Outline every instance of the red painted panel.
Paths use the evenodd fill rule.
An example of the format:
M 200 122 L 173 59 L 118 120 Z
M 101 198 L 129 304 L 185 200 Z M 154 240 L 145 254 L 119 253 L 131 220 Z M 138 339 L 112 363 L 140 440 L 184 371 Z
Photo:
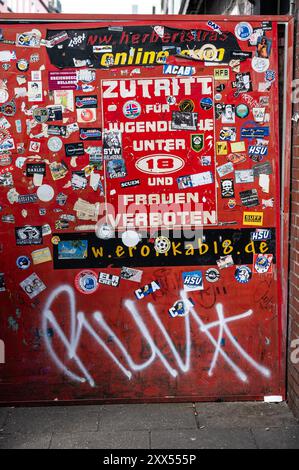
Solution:
M 200 107 L 201 98 L 209 96 L 196 81 L 196 77 L 212 77 L 212 102 L 238 107 L 241 103 L 248 107 L 249 116 L 228 117 L 215 119 L 212 132 L 205 130 L 171 129 L 166 133 L 123 133 L 122 158 L 125 162 L 127 175 L 120 178 L 108 178 L 108 160 L 93 171 L 101 177 L 103 193 L 92 189 L 87 178 L 87 188 L 74 190 L 69 183 L 72 171 L 81 171 L 90 164 L 87 146 L 102 146 L 102 141 L 84 141 L 85 153 L 76 159 L 65 156 L 64 146 L 56 152 L 48 146 L 48 136 L 38 137 L 44 127 L 39 123 L 27 134 L 31 106 L 43 107 L 55 104 L 49 91 L 48 72 L 58 70 L 51 62 L 45 46 L 38 48 L 17 47 L 9 42 L 16 40 L 16 34 L 38 28 L 45 40 L 47 30 L 85 29 L 85 25 L 65 23 L 3 26 L 5 42 L 0 43 L 0 51 L 15 51 L 17 59 L 29 60 L 32 54 L 39 53 L 39 63 L 31 62 L 28 72 L 17 70 L 14 58 L 7 69 L 1 68 L 1 77 L 6 83 L 10 101 L 15 95 L 16 114 L 7 117 L 15 146 L 11 151 L 11 163 L 1 167 L 1 176 L 10 171 L 14 184 L 1 187 L 1 216 L 14 216 L 14 222 L 0 221 L 1 239 L 1 271 L 4 275 L 5 287 L 1 292 L 0 336 L 5 341 L 6 364 L 1 365 L 0 397 L 2 402 L 102 400 L 120 401 L 241 399 L 262 398 L 266 395 L 284 395 L 281 371 L 282 338 L 280 305 L 278 92 L 277 67 L 277 25 L 273 20 L 272 29 L 265 32 L 271 48 L 267 78 L 273 79 L 270 89 L 262 89 L 266 71 L 253 70 L 250 57 L 241 62 L 239 72 L 226 62 L 215 65 L 170 55 L 167 64 L 195 67 L 192 78 L 163 74 L 163 64 L 152 63 L 146 67 L 136 64 L 96 69 L 96 80 L 87 91 L 74 90 L 74 97 L 97 95 L 97 107 L 95 121 L 79 124 L 80 128 L 103 129 L 125 120 L 132 123 L 172 119 L 172 111 L 183 112 L 179 107 L 184 99 L 191 100 L 199 120 L 214 119 L 215 110 Z M 197 226 L 194 245 L 186 239 L 186 232 L 175 238 L 169 235 L 171 244 L 167 256 L 154 251 L 155 229 L 135 247 L 127 249 L 120 238 L 108 241 L 95 238 L 94 231 L 75 230 L 78 225 L 93 225 L 95 221 L 85 220 L 73 209 L 78 199 L 114 208 L 116 216 L 120 214 L 117 197 L 127 194 L 146 196 L 143 211 L 152 205 L 150 195 L 188 194 L 198 195 L 204 211 L 216 212 L 214 222 L 207 219 L 202 233 Z M 225 49 L 226 55 L 237 49 L 256 55 L 256 47 L 235 38 L 235 28 L 241 19 L 235 18 L 228 23 L 217 19 L 223 35 L 212 34 L 206 19 L 198 20 L 183 18 L 174 20 L 163 19 L 163 25 L 178 30 L 205 30 L 205 43 L 225 41 L 226 32 L 232 33 L 235 43 L 233 49 Z M 87 295 L 75 288 L 75 278 L 84 269 L 119 277 L 123 265 L 143 272 L 140 283 L 121 279 L 118 287 L 99 284 L 94 293 Z M 26 164 L 44 161 L 47 170 L 42 182 L 54 188 L 54 198 L 49 202 L 10 203 L 6 196 L 13 186 L 20 195 L 36 194 L 37 190 L 32 184 L 32 177 L 26 176 Z M 43 236 L 43 245 L 16 245 L 15 229 L 29 224 L 39 227 L 49 223 L 53 234 Z M 88 254 L 80 260 L 61 259 L 63 250 L 50 241 L 55 233 L 63 241 L 88 240 Z M 267 155 L 259 162 L 250 159 L 249 146 L 257 144 L 256 137 L 251 141 L 241 129 L 250 127 L 269 131 Z M 127 97 L 111 96 L 105 100 L 101 93 L 110 79 L 115 89 L 124 82 L 140 86 L 148 80 L 151 99 L 144 96 L 145 88 Z M 28 97 L 16 97 L 31 80 L 31 73 L 42 65 L 43 101 L 28 101 Z M 169 139 L 184 141 L 185 149 L 176 142 L 175 149 L 135 150 L 147 140 L 164 140 Z M 35 273 L 46 288 L 31 299 L 19 284 Z M 203 290 L 184 292 L 183 273 L 201 272 Z M 216 268 L 220 256 L 233 256 L 234 266 L 219 269 L 220 279 L 214 284 L 207 279 L 207 270 Z M 272 267 L 267 273 L 254 272 L 254 253 L 274 255 Z M 261 185 L 267 178 L 259 176 L 256 166 L 253 182 L 240 182 L 240 177 L 250 177 L 250 171 L 236 175 L 237 171 L 252 170 L 258 163 L 267 164 L 261 174 L 269 173 L 269 191 L 263 192 Z M 197 186 L 191 178 L 193 189 L 180 187 L 177 178 L 188 177 L 209 172 L 213 181 Z M 57 126 L 75 124 L 79 118 L 72 100 L 63 115 L 64 121 L 53 122 Z M 164 92 L 170 84 L 177 100 L 161 113 L 154 113 L 146 106 L 167 103 L 168 92 Z M 67 163 L 68 173 L 61 179 L 54 180 L 49 165 L 55 161 Z M 47 247 L 55 261 L 34 264 L 32 252 Z M 270 229 L 272 240 L 251 242 L 251 234 L 258 228 Z M 224 127 L 235 128 L 236 138 L 223 150 L 221 137 Z M 239 82 L 240 93 L 236 93 L 239 73 L 250 74 L 252 85 L 244 92 Z M 198 153 L 191 145 L 191 134 L 204 134 L 205 146 Z M 169 310 L 179 301 L 185 301 L 185 316 L 171 316 Z M 221 180 L 234 180 L 234 197 L 221 192 Z M 185 166 L 173 173 L 169 162 L 171 154 L 182 159 Z M 148 169 L 154 168 L 153 177 L 141 171 L 136 162 L 144 156 L 149 157 L 146 163 Z M 214 170 L 228 163 L 233 152 L 233 170 L 225 176 Z M 123 113 L 130 100 L 137 108 L 138 117 L 132 119 Z M 28 270 L 19 269 L 15 262 L 22 255 L 32 260 Z M 68 138 L 62 137 L 63 144 L 82 142 L 77 129 Z M 259 123 L 254 120 L 254 108 L 263 108 L 268 116 Z M 237 267 L 247 265 L 251 279 L 244 284 Z M 67 228 L 56 224 L 62 214 L 74 216 Z M 142 288 L 154 282 L 160 288 L 144 298 Z M 161 178 L 165 176 L 171 179 L 162 186 L 149 184 L 149 178 Z M 216 69 L 229 69 L 229 80 L 217 80 Z M 123 22 L 123 26 L 150 25 L 132 17 Z M 59 193 L 67 194 L 67 202 L 62 208 L 55 199 Z M 120 26 L 107 21 L 100 24 L 89 24 L 88 28 Z M 245 225 L 245 212 L 262 216 Z M 120 182 L 140 180 L 138 185 L 123 189 Z M 41 143 L 37 154 L 29 150 L 30 141 Z M 59 49 L 55 60 L 62 63 L 68 56 Z M 261 28 L 261 21 L 255 18 L 249 21 L 253 28 Z M 258 204 L 246 208 L 244 202 L 257 197 Z M 15 120 L 22 120 L 21 134 L 15 127 Z M 188 221 L 178 223 L 176 229 L 191 226 Z M 20 157 L 31 157 L 20 169 Z M 210 165 L 203 164 L 202 156 L 211 157 Z M 188 92 L 181 85 L 194 82 Z M 77 42 L 74 54 L 83 55 Z M 250 196 L 240 192 L 256 189 Z M 24 143 L 24 154 L 16 148 Z M 163 158 L 150 160 L 160 152 Z M 20 75 L 26 75 L 24 85 Z M 163 88 L 154 96 L 158 86 Z

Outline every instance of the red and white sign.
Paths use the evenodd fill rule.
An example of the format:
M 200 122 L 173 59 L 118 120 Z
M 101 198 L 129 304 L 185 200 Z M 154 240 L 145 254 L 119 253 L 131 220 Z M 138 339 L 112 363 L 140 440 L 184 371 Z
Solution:
M 106 177 L 106 201 L 112 205 L 114 214 L 118 216 L 117 227 L 172 227 L 212 225 L 217 224 L 217 215 L 216 206 L 217 202 L 215 168 L 214 115 L 213 95 L 214 81 L 209 75 L 177 78 L 119 79 L 102 81 L 102 107 L 104 132 L 113 131 L 120 131 L 122 136 L 122 149 L 120 153 L 125 164 L 127 177 L 112 178 Z M 120 184 L 130 180 L 137 180 L 141 183 L 133 187 L 129 183 L 124 189 Z M 212 105 L 207 106 L 207 99 Z

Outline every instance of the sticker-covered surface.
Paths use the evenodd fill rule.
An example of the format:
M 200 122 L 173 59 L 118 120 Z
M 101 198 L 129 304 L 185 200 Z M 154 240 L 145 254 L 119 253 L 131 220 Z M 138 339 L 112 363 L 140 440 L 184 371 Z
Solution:
M 77 24 L 68 23 L 0 25 L 0 337 L 5 343 L 5 364 L 0 364 L 0 394 L 2 402 L 70 400 L 249 399 L 284 394 L 281 360 L 282 337 L 280 303 L 279 206 L 278 76 L 277 63 L 277 23 L 233 20 L 215 24 L 204 19 L 194 22 L 192 18 L 156 24 L 154 19 L 142 21 Z

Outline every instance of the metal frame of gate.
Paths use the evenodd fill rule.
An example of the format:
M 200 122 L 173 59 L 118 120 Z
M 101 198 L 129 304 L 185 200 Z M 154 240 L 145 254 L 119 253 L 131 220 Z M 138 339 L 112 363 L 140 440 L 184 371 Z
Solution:
M 281 230 L 280 237 L 281 263 L 281 287 L 279 297 L 282 314 L 282 323 L 281 327 L 282 337 L 280 343 L 281 351 L 279 351 L 281 376 L 283 381 L 282 388 L 286 389 L 287 355 L 288 304 L 289 244 L 290 218 L 291 163 L 292 127 L 292 103 L 291 99 L 293 74 L 294 36 L 294 16 L 282 15 L 260 16 L 254 15 L 252 16 L 233 16 L 234 21 L 271 21 L 277 23 L 283 32 L 279 37 L 284 41 L 284 49 L 283 58 L 279 58 L 282 63 L 283 77 L 279 77 L 283 82 L 283 89 L 280 113 L 281 124 L 280 147 L 281 190 L 280 221 Z M 70 23 L 74 24 L 107 22 L 111 21 L 120 23 L 124 21 L 137 23 L 138 15 L 104 15 L 56 14 L 34 14 L 2 13 L 0 19 L 1 24 L 13 25 L 17 24 Z M 158 23 L 179 21 L 183 24 L 184 22 L 210 20 L 208 15 L 144 15 L 141 19 L 144 24 Z M 225 17 L 221 15 L 214 15 L 212 21 L 232 21 L 229 17 Z M 89 400 L 83 400 L 83 404 L 88 404 Z M 121 400 L 121 402 L 132 402 L 132 400 Z M 244 396 L 239 398 L 244 401 Z M 158 400 L 146 400 L 149 402 Z M 40 403 L 35 401 L 34 405 Z M 176 398 L 177 402 L 182 401 Z M 117 403 L 118 399 L 113 401 Z M 67 402 L 71 404 L 72 400 Z

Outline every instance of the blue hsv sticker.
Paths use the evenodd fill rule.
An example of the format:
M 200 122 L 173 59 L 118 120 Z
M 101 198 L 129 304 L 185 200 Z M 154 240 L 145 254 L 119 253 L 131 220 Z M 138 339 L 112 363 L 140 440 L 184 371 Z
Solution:
M 22 270 L 25 270 L 29 268 L 31 264 L 31 263 L 30 259 L 26 256 L 21 256 L 17 258 L 16 263 L 17 267 Z
M 267 229 L 257 229 L 256 231 L 251 233 L 251 240 L 254 241 L 264 241 L 271 240 L 272 237 L 271 230 Z
M 267 156 L 268 154 L 268 146 L 256 145 L 251 145 L 250 147 L 249 145 L 248 154 L 250 155 L 263 156 Z
M 251 279 L 252 277 L 252 273 L 251 269 L 247 266 L 240 266 L 236 268 L 235 275 L 236 280 L 240 283 L 244 284 L 248 283 Z
M 195 271 L 193 272 L 188 272 L 182 273 L 183 279 L 184 291 L 187 292 L 199 291 L 204 289 L 203 282 L 203 276 L 201 271 Z

